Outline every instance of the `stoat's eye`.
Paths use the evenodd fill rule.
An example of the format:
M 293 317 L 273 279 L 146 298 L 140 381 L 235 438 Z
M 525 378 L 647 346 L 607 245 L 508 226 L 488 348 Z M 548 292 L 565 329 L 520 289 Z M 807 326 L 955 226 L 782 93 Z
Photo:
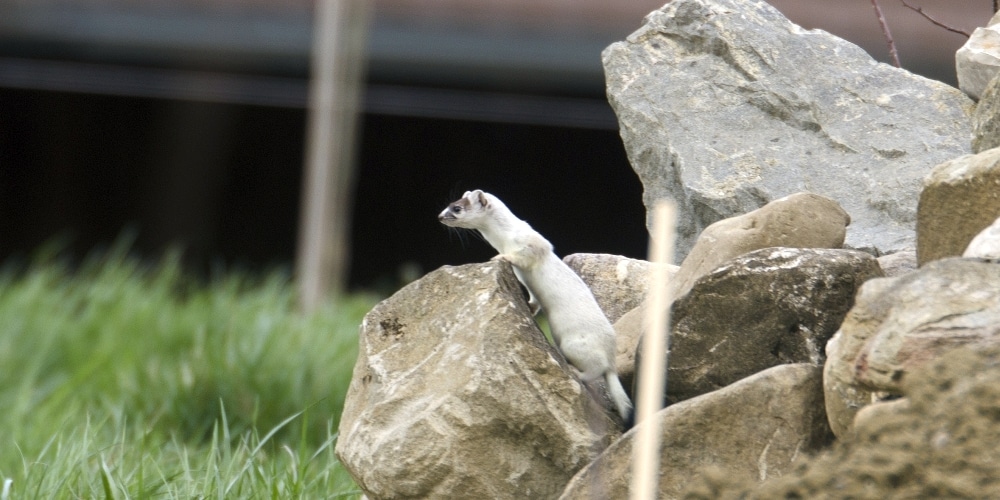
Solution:
M 456 214 L 461 213 L 462 209 L 461 207 L 456 205 L 451 207 L 451 211 Z

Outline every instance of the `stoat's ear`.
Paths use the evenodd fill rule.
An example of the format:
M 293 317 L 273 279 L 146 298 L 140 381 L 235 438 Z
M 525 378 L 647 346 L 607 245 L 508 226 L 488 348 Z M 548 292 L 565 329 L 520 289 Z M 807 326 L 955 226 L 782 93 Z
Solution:
M 478 200 L 481 206 L 485 208 L 487 208 L 489 205 L 488 199 L 485 193 L 480 190 L 475 191 L 478 195 Z

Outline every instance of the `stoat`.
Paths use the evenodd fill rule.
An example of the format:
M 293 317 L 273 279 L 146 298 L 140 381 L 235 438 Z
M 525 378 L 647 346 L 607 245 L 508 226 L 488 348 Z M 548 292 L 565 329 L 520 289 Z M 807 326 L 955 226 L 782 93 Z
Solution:
M 603 376 L 616 409 L 627 423 L 631 418 L 632 404 L 617 375 L 615 367 L 615 332 L 590 290 L 578 275 L 554 254 L 552 244 L 524 221 L 519 219 L 495 196 L 480 190 L 465 192 L 462 198 L 450 204 L 439 216 L 439 221 L 448 226 L 477 230 L 499 253 L 494 259 L 510 262 L 518 279 L 529 291 L 529 304 L 534 314 L 540 308 L 546 311 L 553 339 L 565 358 L 579 371 L 582 379 L 589 382 Z

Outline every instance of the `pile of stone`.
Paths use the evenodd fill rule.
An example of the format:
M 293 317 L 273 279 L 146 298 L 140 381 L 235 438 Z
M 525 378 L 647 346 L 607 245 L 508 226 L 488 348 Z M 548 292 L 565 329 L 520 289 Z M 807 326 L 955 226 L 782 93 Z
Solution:
M 662 431 L 660 498 L 889 497 L 979 497 L 1000 475 L 995 446 L 973 446 L 968 429 L 946 415 L 980 415 L 978 436 L 1000 436 L 1000 410 L 993 381 L 1000 380 L 1000 81 L 994 77 L 973 102 L 964 92 L 871 60 L 860 48 L 822 31 L 801 29 L 764 2 L 751 0 L 675 0 L 647 17 L 643 28 L 603 52 L 609 98 L 617 114 L 629 160 L 642 181 L 646 206 L 668 197 L 679 204 L 677 252 L 684 260 L 670 269 L 671 337 L 664 408 L 651 423 Z M 368 498 L 625 498 L 628 493 L 635 428 L 625 432 L 602 388 L 584 385 L 536 325 L 508 263 L 490 262 L 437 269 L 374 307 L 360 327 L 358 357 L 341 421 L 337 453 Z M 616 256 L 576 254 L 565 259 L 589 285 L 618 333 L 618 372 L 627 387 L 635 374 L 650 263 Z M 864 453 L 895 457 L 890 460 L 860 459 Z M 947 457 L 965 456 L 966 468 Z

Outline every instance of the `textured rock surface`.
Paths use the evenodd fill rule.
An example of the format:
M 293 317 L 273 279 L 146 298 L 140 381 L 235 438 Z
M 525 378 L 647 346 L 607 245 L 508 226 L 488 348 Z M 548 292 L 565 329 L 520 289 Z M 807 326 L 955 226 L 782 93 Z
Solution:
M 895 253 L 878 257 L 878 262 L 886 277 L 893 277 L 905 274 L 913 271 L 917 269 L 916 254 L 915 249 L 907 249 Z
M 945 355 L 904 383 L 907 403 L 882 408 L 878 417 L 859 419 L 855 434 L 835 443 L 832 450 L 816 457 L 806 458 L 786 474 L 758 485 L 722 470 L 700 476 L 684 498 L 691 500 L 741 499 L 746 500 L 799 499 L 995 499 L 1000 488 L 1000 427 L 997 416 L 997 403 L 1000 399 L 1000 352 L 960 349 Z
M 958 346 L 980 347 L 1000 344 L 1000 266 L 973 259 L 952 258 L 931 262 L 917 271 L 900 277 L 871 280 L 863 285 L 855 304 L 835 336 L 828 344 L 824 380 L 826 405 L 832 429 L 838 437 L 845 435 L 850 428 L 858 410 L 871 402 L 875 393 L 899 393 L 908 373 Z
M 647 294 L 650 262 L 610 254 L 587 254 L 579 253 L 566 256 L 563 260 L 577 273 L 590 288 L 609 321 L 613 323 L 626 313 L 639 305 Z M 672 275 L 676 272 L 677 266 L 670 265 L 668 272 Z
M 828 443 L 830 437 L 823 409 L 820 367 L 806 364 L 793 364 L 775 367 L 742 380 L 723 389 L 667 408 L 657 414 L 661 436 L 659 499 L 675 499 L 705 464 L 713 464 L 734 477 L 757 481 L 787 473 L 798 459 Z M 600 457 L 574 477 L 561 498 L 565 500 L 614 499 L 628 499 L 628 487 L 632 473 L 633 444 L 638 432 L 634 428 L 606 450 Z
M 755 251 L 739 257 L 701 278 L 687 295 L 674 302 L 671 318 L 672 330 L 667 379 L 667 402 L 674 403 L 712 391 L 775 365 L 790 363 L 812 363 L 821 366 L 825 360 L 824 345 L 837 330 L 853 304 L 856 292 L 863 282 L 883 275 L 875 258 L 864 252 L 849 250 L 772 248 Z
M 950 259 L 926 266 L 926 270 L 910 280 L 900 280 L 889 293 L 894 301 L 889 313 L 881 324 L 876 335 L 866 342 L 855 361 L 854 369 L 857 382 L 879 391 L 900 393 L 903 378 L 917 367 L 939 357 L 945 352 L 960 346 L 983 347 L 1000 346 L 1000 266 L 973 260 L 961 259 Z
M 890 418 L 901 413 L 909 411 L 910 407 L 910 400 L 904 397 L 902 398 L 875 402 L 860 409 L 854 419 L 852 428 L 856 429 L 860 426 L 864 426 L 877 425 L 878 421 Z
M 692 250 L 684 260 L 673 280 L 669 282 L 669 297 L 679 298 L 688 292 L 695 281 L 731 259 L 755 250 L 773 247 L 808 248 L 842 248 L 850 217 L 834 200 L 811 193 L 797 193 L 773 201 L 751 212 L 713 223 L 700 234 Z
M 972 258 L 977 258 L 993 260 L 1000 260 L 1000 217 L 989 226 L 978 234 L 970 243 L 963 254 L 963 257 Z
M 972 147 L 973 153 L 979 153 L 1000 146 L 1000 77 L 993 77 L 976 106 L 972 114 L 972 122 L 973 132 Z
M 823 379 L 826 409 L 832 432 L 839 438 L 846 436 L 859 409 L 871 403 L 875 396 L 873 391 L 866 387 L 862 387 L 855 382 L 853 370 L 855 359 L 867 340 L 874 335 L 886 311 L 878 302 L 879 298 L 891 288 L 892 278 L 870 280 L 862 285 L 854 306 L 845 318 L 840 328 L 826 344 L 826 359 Z
M 568 372 L 566 364 L 533 323 L 509 264 L 492 263 L 442 268 L 405 287 L 372 309 L 361 325 L 359 355 L 345 403 L 335 452 L 366 494 L 373 500 L 384 498 L 551 498 L 558 495 L 572 475 L 592 460 L 619 432 L 607 414 Z
M 976 28 L 969 39 L 956 53 L 956 70 L 959 87 L 963 91 L 975 99 L 979 99 L 990 81 L 1000 72 L 1000 17 L 1000 12 L 990 19 L 985 28 Z
M 955 88 L 876 62 L 857 46 L 819 30 L 807 31 L 793 24 L 765 2 L 750 0 L 675 0 L 647 17 L 645 25 L 623 41 L 611 45 L 602 53 L 609 99 L 616 113 L 629 160 L 643 184 L 648 215 L 657 200 L 670 197 L 679 203 L 678 258 L 686 255 L 699 232 L 713 222 L 758 208 L 771 200 L 802 190 L 836 199 L 853 218 L 845 241 L 851 248 L 872 248 L 883 254 L 914 245 L 913 225 L 920 182 L 928 167 L 969 152 L 971 100 Z
M 613 324 L 616 334 L 616 367 L 621 381 L 627 390 L 633 386 L 635 373 L 636 353 L 642 334 L 645 308 L 641 305 L 622 316 L 618 321 Z
M 688 292 L 697 279 L 733 258 L 751 251 L 771 247 L 840 248 L 843 243 L 849 217 L 837 203 L 827 198 L 809 193 L 797 193 L 771 202 L 756 210 L 712 224 L 700 234 L 694 247 L 668 282 L 668 292 L 671 297 L 680 297 Z M 629 384 L 634 370 L 636 348 L 642 335 L 644 307 L 640 307 L 626 313 L 614 324 L 617 338 L 617 367 L 624 384 Z
M 927 175 L 919 200 L 917 224 L 917 257 L 919 265 L 941 258 L 961 255 L 973 238 L 1000 216 L 1000 147 L 974 155 L 966 155 L 938 165 Z

